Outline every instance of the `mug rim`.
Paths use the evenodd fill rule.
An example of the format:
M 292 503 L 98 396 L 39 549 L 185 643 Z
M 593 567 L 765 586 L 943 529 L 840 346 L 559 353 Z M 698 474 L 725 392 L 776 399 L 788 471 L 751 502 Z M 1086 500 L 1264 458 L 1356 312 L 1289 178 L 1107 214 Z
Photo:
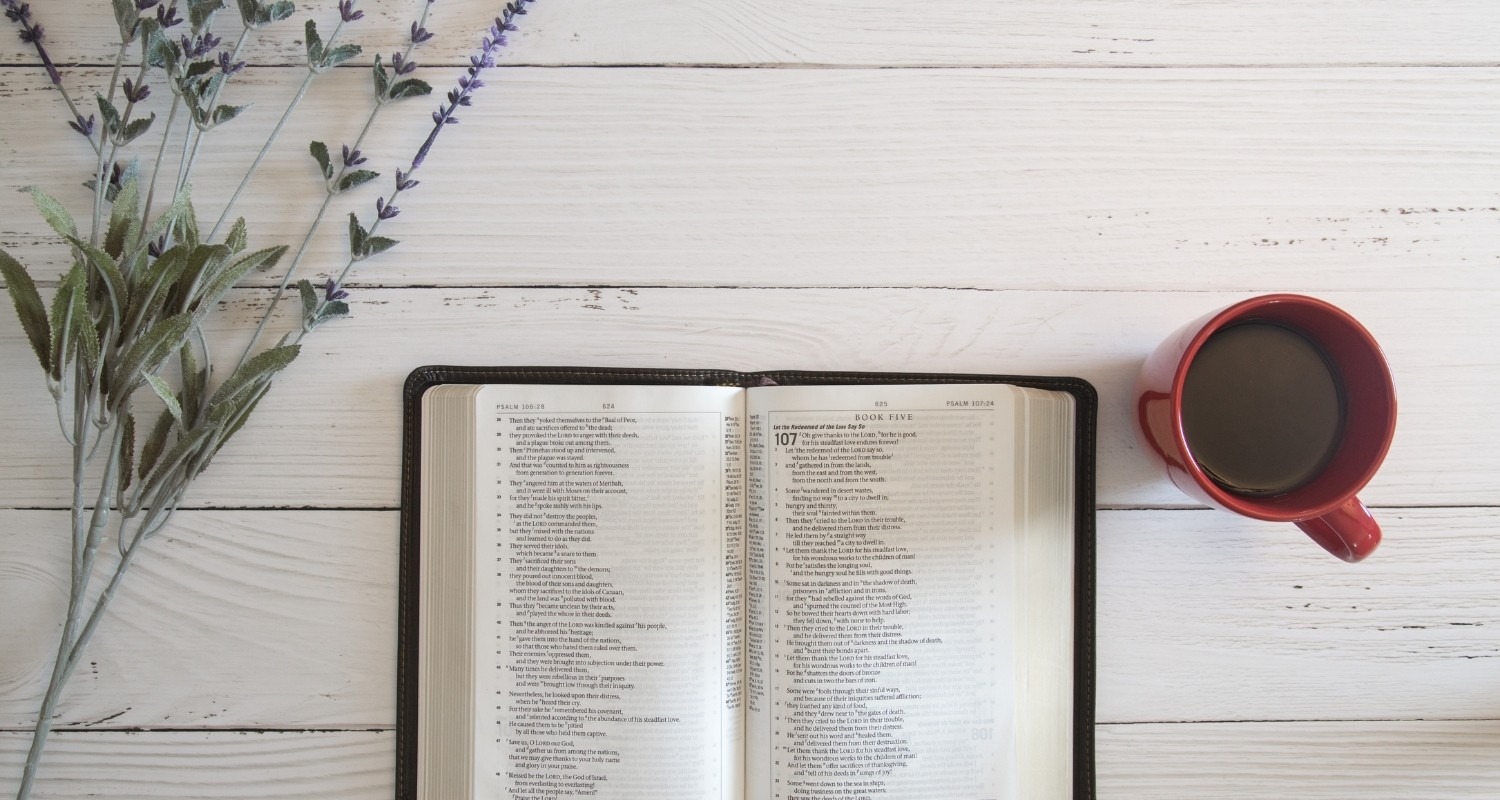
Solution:
M 1248 298 L 1221 309 L 1202 324 L 1187 343 L 1175 366 L 1169 395 L 1171 432 L 1178 451 L 1185 456 L 1181 467 L 1214 502 L 1237 513 L 1261 520 L 1294 522 L 1322 516 L 1350 501 L 1374 476 L 1382 464 L 1394 437 L 1396 414 L 1395 389 L 1387 360 L 1373 336 L 1352 315 L 1327 301 L 1300 294 L 1278 293 Z M 1377 380 L 1389 402 L 1387 412 L 1381 420 L 1380 442 L 1373 457 L 1335 494 L 1311 507 L 1288 510 L 1277 509 L 1264 500 L 1232 492 L 1215 481 L 1199 466 L 1187 439 L 1182 420 L 1183 394 L 1189 368 L 1208 339 L 1216 333 L 1234 324 L 1250 319 L 1254 311 L 1276 304 L 1308 309 L 1332 319 L 1347 330 L 1373 358 L 1371 363 L 1378 368 Z

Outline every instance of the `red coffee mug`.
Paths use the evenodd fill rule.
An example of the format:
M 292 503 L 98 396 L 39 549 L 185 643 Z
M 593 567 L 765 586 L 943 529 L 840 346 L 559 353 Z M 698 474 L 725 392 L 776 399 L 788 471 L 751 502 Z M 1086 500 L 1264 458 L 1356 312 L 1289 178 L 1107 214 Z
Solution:
M 1329 552 L 1351 563 L 1367 557 L 1381 541 L 1380 527 L 1356 495 L 1376 473 L 1392 441 L 1396 418 L 1395 391 L 1389 368 L 1374 338 L 1351 315 L 1324 301 L 1300 295 L 1274 294 L 1248 299 L 1211 313 L 1185 325 L 1159 345 L 1144 364 L 1136 385 L 1136 422 L 1143 444 L 1160 459 L 1170 480 L 1185 493 L 1208 504 L 1257 519 L 1292 522 Z M 1253 494 L 1230 489 L 1216 481 L 1194 456 L 1184 431 L 1183 398 L 1189 370 L 1211 336 L 1233 325 L 1255 322 L 1271 323 L 1298 333 L 1320 351 L 1342 389 L 1342 425 L 1339 437 L 1326 461 L 1309 480 L 1280 494 Z

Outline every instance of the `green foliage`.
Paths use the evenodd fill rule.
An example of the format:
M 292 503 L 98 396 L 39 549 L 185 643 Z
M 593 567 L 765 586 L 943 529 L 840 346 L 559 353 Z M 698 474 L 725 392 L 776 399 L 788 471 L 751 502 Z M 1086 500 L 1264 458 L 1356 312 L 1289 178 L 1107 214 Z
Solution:
M 431 93 L 432 87 L 423 80 L 415 78 L 408 78 L 395 83 L 390 89 L 389 96 L 392 100 L 424 96 Z
M 24 331 L 44 371 L 50 374 L 52 353 L 50 327 L 45 306 L 27 270 L 5 251 L 0 250 L 0 270 Z
M 331 180 L 334 175 L 334 171 L 331 161 L 329 151 L 325 143 L 318 141 L 314 141 L 309 143 L 309 152 L 318 164 L 320 168 L 325 180 Z

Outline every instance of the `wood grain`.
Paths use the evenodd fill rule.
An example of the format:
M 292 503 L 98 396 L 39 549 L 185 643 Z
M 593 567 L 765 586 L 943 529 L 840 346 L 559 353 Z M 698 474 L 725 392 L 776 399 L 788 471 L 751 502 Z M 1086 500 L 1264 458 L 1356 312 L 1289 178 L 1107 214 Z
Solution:
M 321 800 L 388 800 L 393 795 L 394 735 L 388 732 L 198 732 L 108 732 L 55 734 L 46 752 L 33 800 L 70 800 L 83 797 L 107 796 L 113 800 L 147 800 L 151 798 L 250 800 L 257 798 L 317 798 Z M 14 796 L 28 741 L 21 735 L 0 733 L 0 795 Z
M 1100 726 L 1097 735 L 1099 798 L 1148 797 L 1160 800 L 1222 800 L 1279 797 L 1344 800 L 1353 792 L 1369 800 L 1429 800 L 1433 798 L 1491 798 L 1500 773 L 1491 754 L 1500 743 L 1500 726 L 1490 721 L 1175 724 Z M 180 798 L 236 800 L 266 797 L 315 797 L 333 800 L 375 800 L 392 796 L 394 736 L 388 732 L 200 732 L 158 733 L 59 733 L 49 748 L 43 780 L 33 798 L 49 800 L 84 796 L 107 784 L 112 799 Z M 0 793 L 13 790 L 25 742 L 16 734 L 0 734 Z M 1410 770 L 1412 762 L 1427 768 Z
M 140 554 L 59 707 L 64 725 L 78 727 L 389 727 L 394 721 L 397 514 L 368 512 L 183 513 Z M 68 556 L 66 512 L 0 511 L 0 606 L 7 610 L 0 628 L 0 729 L 17 730 L 32 724 L 49 676 L 67 600 Z M 111 573 L 117 559 L 111 551 L 100 559 Z
M 1387 541 L 1375 556 L 1355 568 L 1332 559 L 1289 526 L 1255 522 L 1212 511 L 1104 511 L 1099 514 L 1098 715 L 1100 722 L 1459 718 L 1500 719 L 1500 602 L 1492 588 L 1500 562 L 1500 510 L 1383 510 Z M 60 708 L 60 725 L 73 729 L 186 728 L 388 728 L 394 723 L 396 520 L 395 512 L 188 511 L 142 558 Z M 34 721 L 65 600 L 66 542 L 55 535 L 66 523 L 66 512 L 0 511 L 0 606 L 11 611 L 0 623 L 0 729 L 23 730 Z
M 1500 207 L 1493 181 L 1500 163 L 1500 69 L 904 70 L 782 70 L 520 69 L 499 75 L 441 140 L 422 170 L 423 186 L 401 198 L 404 213 L 381 231 L 404 241 L 400 249 L 360 266 L 355 279 L 365 285 L 887 286 L 1227 291 L 1500 288 L 1493 234 Z M 247 216 L 255 244 L 296 243 L 322 199 L 307 141 L 353 142 L 368 111 L 366 73 L 342 70 L 316 84 L 235 212 Z M 86 147 L 64 127 L 60 104 L 39 73 L 21 72 L 0 85 L 0 173 L 56 190 L 77 214 L 88 208 Z M 194 186 L 202 217 L 213 219 L 295 89 L 295 72 L 263 69 L 226 89 L 226 101 L 255 105 L 211 138 Z M 0 244 L 46 280 L 55 280 L 68 256 L 22 194 L 0 192 Z M 430 102 L 410 101 L 387 110 L 365 148 L 370 166 L 387 174 L 407 163 L 428 131 Z M 338 271 L 347 260 L 346 217 L 353 210 L 370 222 L 374 199 L 389 190 L 388 177 L 336 201 L 305 262 L 315 272 Z M 151 99 L 164 119 L 169 93 Z
M 910 3 L 890 0 L 678 0 L 668 3 L 545 0 L 533 7 L 509 57 L 525 63 L 556 65 L 652 65 L 659 64 L 955 66 L 1077 65 L 1114 66 L 1372 64 L 1494 64 L 1500 17 L 1486 0 L 1437 0 L 1422 4 L 1370 3 L 1359 0 L 1244 0 L 1234 3 L 1161 3 L 1150 0 L 1090 0 L 1062 5 L 1046 1 Z M 59 62 L 98 62 L 112 56 L 117 33 L 108 11 L 84 0 L 49 0 L 39 12 Z M 432 11 L 431 27 L 442 35 L 424 51 L 429 60 L 465 58 L 481 30 L 502 5 L 494 0 L 446 0 Z M 400 45 L 417 3 L 412 0 L 361 0 L 366 18 L 345 33 L 372 52 L 386 52 Z M 301 3 L 298 16 L 250 42 L 246 52 L 257 61 L 296 63 L 302 56 L 299 32 L 303 19 L 315 18 L 326 36 L 336 18 L 332 3 Z M 24 63 L 35 57 L 8 39 L 0 63 Z M 223 14 L 218 27 L 232 42 L 238 31 L 237 14 Z
M 400 387 L 410 369 L 430 363 L 818 369 L 1077 374 L 1101 390 L 1099 500 L 1104 505 L 1191 505 L 1190 501 L 1161 479 L 1137 444 L 1129 412 L 1134 377 L 1145 356 L 1178 325 L 1244 296 L 1220 293 L 714 289 L 426 289 L 357 291 L 353 318 L 320 329 L 239 438 L 230 443 L 196 485 L 189 501 L 194 506 L 395 507 L 399 474 Z M 1364 498 L 1382 505 L 1500 504 L 1500 447 L 1500 419 L 1490 410 L 1500 388 L 1499 353 L 1478 343 L 1500 341 L 1500 292 L 1466 291 L 1322 293 L 1364 321 L 1388 351 L 1402 404 L 1395 445 Z M 0 430 L 0 445 L 14 455 L 0 461 L 0 507 L 68 506 L 68 453 L 60 444 L 52 405 L 18 324 L 10 314 L 0 314 L 0 373 L 18 377 L 0 386 L 0 405 L 8 409 L 12 423 Z M 215 340 L 219 360 L 233 358 L 266 294 L 238 292 L 218 324 L 238 333 Z
M 1099 798 L 1139 797 L 1157 800 L 1245 800 L 1281 797 L 1303 800 L 1412 800 L 1493 798 L 1500 781 L 1500 764 L 1493 756 L 1500 747 L 1500 720 L 1465 722 L 1439 721 L 1387 723 L 1273 723 L 1210 725 L 1113 725 L 1097 728 Z

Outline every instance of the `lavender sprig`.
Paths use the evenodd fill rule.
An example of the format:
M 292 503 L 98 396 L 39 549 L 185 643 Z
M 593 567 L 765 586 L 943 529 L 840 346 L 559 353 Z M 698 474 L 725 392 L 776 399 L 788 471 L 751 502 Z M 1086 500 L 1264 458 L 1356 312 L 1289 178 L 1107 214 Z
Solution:
M 0 0 L 6 18 L 20 26 L 19 37 L 23 43 L 32 45 L 39 57 L 52 85 L 58 89 L 71 115 L 69 126 L 86 137 L 97 154 L 102 148 L 102 142 L 95 141 L 92 136 L 94 129 L 93 116 L 86 118 L 82 115 L 62 82 L 62 76 L 51 59 L 44 44 L 45 32 L 42 26 L 34 22 L 29 4 L 14 0 Z
M 443 128 L 458 123 L 457 110 L 471 105 L 473 93 L 485 85 L 481 78 L 483 71 L 494 66 L 496 57 L 509 43 L 506 34 L 517 30 L 514 17 L 526 15 L 527 7 L 536 0 L 512 0 L 481 39 L 479 52 L 471 56 L 469 65 L 459 78 L 455 88 L 448 93 L 446 103 L 441 103 L 433 114 L 434 126 L 405 170 L 396 169 L 394 190 L 387 196 L 375 200 L 376 218 L 367 231 L 351 213 L 350 258 L 334 283 L 342 286 L 355 263 L 395 245 L 397 241 L 375 235 L 380 223 L 398 216 L 401 210 L 394 203 L 402 192 L 415 188 L 420 182 L 411 177 L 422 167 Z M 327 300 L 309 311 L 311 317 L 318 321 L 327 305 Z

